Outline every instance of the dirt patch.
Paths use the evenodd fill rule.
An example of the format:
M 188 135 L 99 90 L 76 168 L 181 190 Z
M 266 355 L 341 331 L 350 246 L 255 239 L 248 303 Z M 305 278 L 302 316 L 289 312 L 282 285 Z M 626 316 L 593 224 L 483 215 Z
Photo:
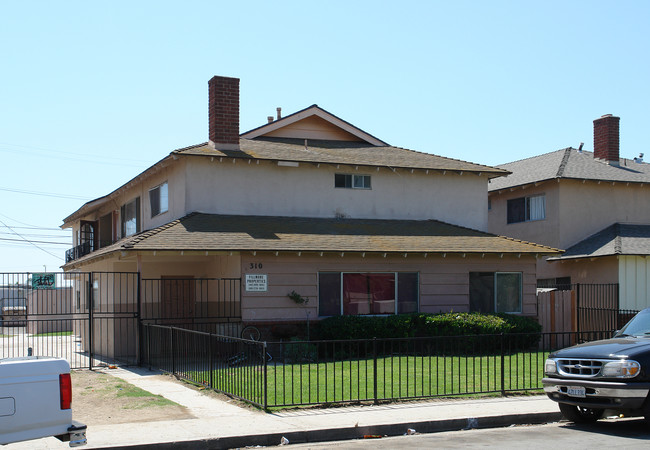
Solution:
M 100 425 L 182 419 L 194 418 L 186 408 L 160 396 L 152 394 L 136 387 L 119 378 L 99 372 L 84 370 L 72 372 L 73 396 L 72 405 L 73 419 L 88 425 Z

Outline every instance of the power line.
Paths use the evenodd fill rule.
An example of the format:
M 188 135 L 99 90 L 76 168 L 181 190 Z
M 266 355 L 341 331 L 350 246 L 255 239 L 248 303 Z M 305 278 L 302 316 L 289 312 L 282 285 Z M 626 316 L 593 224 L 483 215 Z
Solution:
M 0 237 L 0 241 L 26 242 L 24 241 L 26 241 L 31 244 L 36 243 L 45 244 L 60 245 L 64 245 L 69 246 L 72 244 L 68 243 L 60 242 L 44 241 L 28 240 L 25 238 L 21 239 L 1 238 Z M 24 236 L 19 236 L 22 237 Z
M 17 229 L 35 230 L 54 231 L 69 232 L 69 230 L 64 230 L 60 228 L 53 227 L 49 227 L 27 226 L 12 226 L 12 228 Z M 9 228 L 4 225 L 0 225 L 0 227 L 5 228 Z M 2 216 L 6 218 L 8 217 L 4 216 Z
M 0 191 L 4 191 L 25 194 L 36 195 L 40 196 L 60 198 L 82 200 L 91 200 L 87 197 L 77 196 L 73 195 L 49 193 L 37 191 L 32 191 L 10 188 L 0 187 Z
M 86 163 L 124 167 L 134 167 L 141 168 L 151 163 L 143 160 L 123 158 L 116 159 L 113 156 L 110 161 L 106 160 L 105 156 L 98 156 L 96 157 L 92 155 L 48 149 L 46 148 L 29 146 L 0 142 L 0 146 L 8 146 L 31 150 L 33 151 L 18 150 L 0 147 L 0 151 L 23 154 L 28 153 L 34 154 L 40 157 L 53 158 L 59 160 L 64 160 L 82 163 Z M 73 155 L 70 157 L 64 157 L 59 155 Z M 94 157 L 101 160 L 93 159 Z
M 0 224 L 4 225 L 12 231 L 19 237 L 24 241 L 29 243 L 33 246 L 42 251 L 58 259 L 63 260 L 65 259 L 59 256 L 54 254 L 49 251 L 44 249 L 35 243 L 26 238 L 25 238 L 18 233 L 10 227 L 0 220 Z
M 23 236 L 33 238 L 64 238 L 71 237 L 70 233 L 65 234 L 61 234 L 57 235 L 53 234 L 49 234 L 29 233 L 23 233 Z M 10 232 L 0 231 L 0 235 L 12 235 L 14 234 Z
M 37 225 L 29 224 L 10 217 L 5 215 L 5 214 L 0 213 L 0 217 L 1 216 L 9 220 L 19 223 L 28 227 L 51 230 L 62 230 L 59 228 L 49 228 L 41 227 Z M 20 227 L 16 226 L 10 227 L 6 225 L 5 226 L 3 222 L 3 226 L 7 228 L 12 228 L 16 229 L 21 228 L 26 228 L 24 227 Z

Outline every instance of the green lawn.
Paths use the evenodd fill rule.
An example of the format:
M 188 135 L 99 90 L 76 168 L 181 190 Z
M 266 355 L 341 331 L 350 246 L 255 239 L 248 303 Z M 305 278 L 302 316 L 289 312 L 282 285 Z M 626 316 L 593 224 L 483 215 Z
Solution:
M 74 333 L 71 331 L 61 331 L 57 332 L 52 332 L 36 334 L 32 335 L 32 337 L 39 337 L 60 336 L 70 336 Z
M 319 363 L 276 364 L 272 360 L 267 369 L 267 403 L 270 407 L 284 405 L 315 404 L 356 401 L 401 399 L 483 394 L 505 391 L 521 391 L 541 388 L 544 364 L 547 354 L 543 352 L 524 352 L 505 356 L 503 360 L 503 387 L 500 355 L 471 357 L 455 356 L 407 356 L 383 357 L 377 359 L 376 392 L 375 398 L 375 372 L 373 359 Z M 222 368 L 213 372 L 212 387 L 258 403 L 263 404 L 263 370 L 248 366 Z M 210 377 L 208 372 L 193 372 L 188 375 L 200 384 L 208 384 Z

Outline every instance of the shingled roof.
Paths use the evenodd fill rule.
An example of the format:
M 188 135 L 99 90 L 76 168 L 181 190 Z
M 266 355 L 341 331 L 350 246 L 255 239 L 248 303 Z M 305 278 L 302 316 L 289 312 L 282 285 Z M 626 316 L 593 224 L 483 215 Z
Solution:
M 431 170 L 482 173 L 491 178 L 509 174 L 506 170 L 464 161 L 392 146 L 377 146 L 362 142 L 261 137 L 254 139 L 240 139 L 240 150 L 218 150 L 206 143 L 174 151 L 172 154 L 277 161 L 283 161 L 311 163 L 355 165 L 373 167 L 383 167 L 391 169 L 426 169 Z
M 193 213 L 162 226 L 131 236 L 74 261 L 70 265 L 119 251 L 219 251 L 328 252 L 426 253 L 556 254 L 561 251 L 550 247 L 495 235 L 457 226 L 434 220 L 384 220 L 225 215 Z
M 570 179 L 615 182 L 650 183 L 650 164 L 637 162 L 633 160 L 621 158 L 618 166 L 609 164 L 602 160 L 594 158 L 593 153 L 572 148 L 567 148 L 561 150 L 497 166 L 499 168 L 512 172 L 510 175 L 490 180 L 488 187 L 489 191 L 496 191 L 554 179 Z
M 619 255 L 634 255 L 645 256 L 650 255 L 650 225 L 642 225 L 615 223 L 608 227 L 567 249 L 563 255 L 549 258 L 549 260 L 558 260 L 588 258 Z

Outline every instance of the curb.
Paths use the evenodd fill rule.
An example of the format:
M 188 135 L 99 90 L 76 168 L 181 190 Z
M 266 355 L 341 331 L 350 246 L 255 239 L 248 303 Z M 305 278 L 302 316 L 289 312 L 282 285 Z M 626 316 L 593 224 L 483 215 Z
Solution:
M 547 412 L 498 416 L 492 416 L 476 418 L 465 418 L 378 425 L 371 425 L 367 426 L 297 431 L 259 435 L 234 436 L 163 443 L 140 444 L 116 447 L 103 447 L 121 450 L 148 450 L 152 449 L 179 450 L 211 449 L 215 450 L 257 446 L 278 446 L 283 436 L 292 444 L 322 442 L 361 439 L 368 435 L 379 436 L 397 436 L 404 435 L 409 427 L 419 433 L 430 433 L 473 429 L 507 427 L 512 425 L 539 424 L 559 421 L 562 417 L 560 412 Z

